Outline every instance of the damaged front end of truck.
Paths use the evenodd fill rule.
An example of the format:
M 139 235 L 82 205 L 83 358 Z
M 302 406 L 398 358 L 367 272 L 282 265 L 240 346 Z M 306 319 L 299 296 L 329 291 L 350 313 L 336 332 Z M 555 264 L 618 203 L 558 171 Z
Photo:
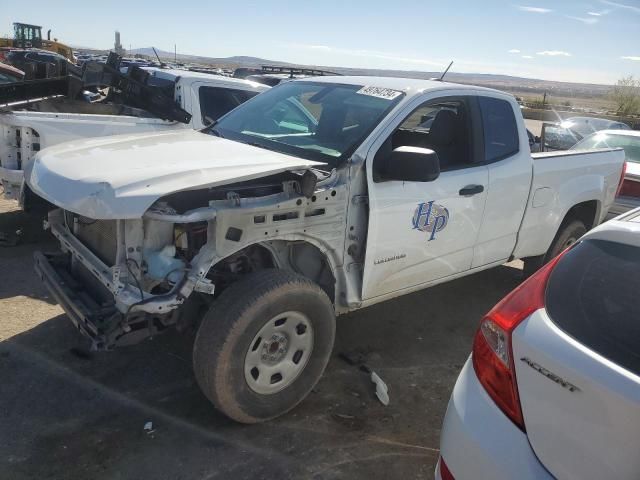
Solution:
M 93 350 L 102 350 L 135 343 L 172 327 L 184 330 L 194 326 L 200 315 L 226 287 L 249 273 L 268 268 L 279 268 L 301 273 L 315 280 L 332 298 L 335 294 L 336 272 L 341 262 L 338 252 L 343 251 L 347 193 L 344 182 L 334 170 L 332 174 L 309 168 L 285 171 L 241 182 L 208 188 L 171 193 L 156 200 L 140 219 L 95 219 L 61 208 L 51 211 L 45 225 L 60 242 L 61 252 L 53 254 L 35 252 L 36 272 L 81 333 L 89 339 Z

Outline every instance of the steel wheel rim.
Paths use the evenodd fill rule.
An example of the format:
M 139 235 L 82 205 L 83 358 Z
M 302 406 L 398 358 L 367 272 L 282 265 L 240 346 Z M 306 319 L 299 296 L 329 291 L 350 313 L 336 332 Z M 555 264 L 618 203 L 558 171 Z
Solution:
M 311 355 L 313 348 L 313 330 L 310 321 L 306 315 L 296 311 L 288 311 L 278 315 L 267 321 L 255 336 L 250 344 L 245 357 L 244 366 L 245 380 L 250 389 L 259 394 L 267 395 L 277 393 L 291 385 L 304 369 Z
M 567 248 L 571 246 L 576 243 L 578 239 L 573 237 L 570 237 L 565 243 L 564 248 Z

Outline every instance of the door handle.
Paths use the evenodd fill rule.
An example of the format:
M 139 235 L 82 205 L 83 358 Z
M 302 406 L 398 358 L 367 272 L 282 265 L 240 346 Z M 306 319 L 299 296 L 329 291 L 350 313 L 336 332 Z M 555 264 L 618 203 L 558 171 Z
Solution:
M 483 192 L 484 190 L 484 186 L 482 185 L 468 185 L 459 190 L 459 195 L 462 196 L 472 196 Z

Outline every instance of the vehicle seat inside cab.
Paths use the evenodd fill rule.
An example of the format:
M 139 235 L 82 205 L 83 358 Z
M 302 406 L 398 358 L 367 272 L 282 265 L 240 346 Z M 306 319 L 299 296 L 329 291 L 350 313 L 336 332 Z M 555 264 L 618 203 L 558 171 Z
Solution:
M 448 106 L 437 111 L 430 122 L 428 120 L 414 127 L 409 124 L 414 113 L 392 134 L 391 145 L 387 147 L 391 150 L 401 146 L 413 146 L 431 149 L 437 153 L 440 161 L 440 170 L 447 170 L 461 167 L 471 163 L 470 135 L 469 120 L 463 103 L 456 103 L 455 109 Z
M 438 155 L 440 163 L 440 169 L 445 170 L 456 167 L 468 162 L 467 151 L 467 141 L 468 135 L 463 117 L 463 113 L 460 108 L 457 113 L 451 110 L 440 110 L 433 121 L 429 132 L 426 136 L 426 147 L 435 151 Z

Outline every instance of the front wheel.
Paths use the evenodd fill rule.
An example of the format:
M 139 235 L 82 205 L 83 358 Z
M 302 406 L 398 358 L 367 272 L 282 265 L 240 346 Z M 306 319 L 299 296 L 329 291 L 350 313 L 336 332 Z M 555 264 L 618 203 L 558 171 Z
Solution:
M 219 410 L 234 420 L 244 423 L 255 423 L 276 417 L 291 409 L 304 399 L 321 377 L 332 351 L 335 334 L 335 316 L 332 303 L 321 288 L 305 277 L 281 270 L 264 270 L 250 275 L 225 290 L 205 315 L 196 336 L 193 353 L 194 372 L 202 391 Z

